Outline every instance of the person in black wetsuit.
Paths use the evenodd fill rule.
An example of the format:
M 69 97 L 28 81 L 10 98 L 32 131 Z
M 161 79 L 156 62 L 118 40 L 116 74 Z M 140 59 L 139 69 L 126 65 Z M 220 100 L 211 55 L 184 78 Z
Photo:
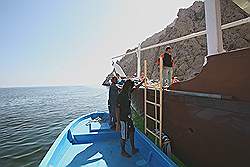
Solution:
M 117 123 L 117 118 L 116 120 L 117 114 L 117 100 L 119 89 L 116 85 L 117 83 L 117 77 L 115 76 L 113 76 L 111 80 L 111 84 L 109 89 L 109 93 L 108 106 L 110 119 L 110 123 L 109 123 L 112 129 L 115 128 L 115 124 Z
M 135 89 L 140 87 L 144 81 L 144 80 L 139 84 L 135 87 L 134 86 L 134 82 L 130 80 L 127 80 L 123 86 L 123 87 L 119 95 L 118 96 L 117 102 L 118 108 L 118 113 L 119 117 L 118 118 L 120 122 L 121 140 L 120 139 L 121 147 L 121 155 L 125 157 L 129 158 L 132 156 L 126 152 L 125 148 L 125 144 L 127 139 L 130 138 L 130 142 L 132 150 L 132 154 L 136 154 L 138 152 L 138 148 L 137 150 L 134 143 L 134 134 L 135 130 L 132 119 L 131 108 L 130 109 L 131 102 L 130 97 L 131 99 L 131 94 Z

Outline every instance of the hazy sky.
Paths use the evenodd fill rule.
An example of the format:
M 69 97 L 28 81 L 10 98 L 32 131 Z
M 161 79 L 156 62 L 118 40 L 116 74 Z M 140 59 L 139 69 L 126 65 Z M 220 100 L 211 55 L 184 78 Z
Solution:
M 111 63 L 111 57 L 124 53 L 129 48 L 133 48 L 148 37 L 161 30 L 173 21 L 177 13 L 179 8 L 185 8 L 190 6 L 195 0 L 66 0 L 42 0 L 38 1 L 30 0 L 0 0 L 0 87 L 13 86 L 35 86 L 58 85 L 100 85 L 107 74 L 111 72 L 112 68 Z

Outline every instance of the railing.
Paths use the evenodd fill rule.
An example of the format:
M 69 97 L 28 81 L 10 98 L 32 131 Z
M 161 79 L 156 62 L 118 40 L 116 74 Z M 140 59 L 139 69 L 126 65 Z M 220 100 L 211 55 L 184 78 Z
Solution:
M 202 30 L 204 31 L 201 31 L 187 35 L 174 39 L 164 42 L 153 45 L 143 48 L 140 49 L 140 51 L 143 51 L 154 48 L 166 45 L 173 43 L 180 42 L 180 41 L 190 39 L 196 37 L 201 36 L 206 34 L 206 30 Z M 249 23 L 250 21 L 250 17 L 247 17 L 247 18 L 239 20 L 229 23 L 222 25 L 221 28 L 222 30 L 230 28 L 244 24 Z M 135 49 L 137 50 L 127 53 L 117 56 L 110 58 L 113 59 L 114 59 L 122 57 L 133 54 L 138 52 L 138 49 Z
M 111 58 L 111 59 L 115 59 L 119 58 L 136 53 L 137 55 L 137 76 L 140 76 L 140 52 L 143 51 L 154 48 L 166 45 L 173 43 L 179 42 L 185 40 L 200 36 L 205 35 L 206 35 L 206 30 L 202 30 L 204 31 L 201 31 L 187 35 L 174 39 L 164 42 L 156 44 L 142 48 L 141 49 L 141 45 L 139 44 L 136 50 L 131 52 L 127 53 L 117 56 Z M 250 21 L 250 17 L 247 17 L 247 18 L 236 21 L 222 25 L 221 28 L 222 30 L 230 28 L 244 24 L 249 23 Z

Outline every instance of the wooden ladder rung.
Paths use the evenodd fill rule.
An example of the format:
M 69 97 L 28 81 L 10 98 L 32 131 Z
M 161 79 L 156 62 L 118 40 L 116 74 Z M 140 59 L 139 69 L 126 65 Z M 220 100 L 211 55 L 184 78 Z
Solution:
M 160 137 L 149 129 L 147 127 L 146 130 L 159 139 L 160 139 Z
M 146 84 L 146 89 L 155 90 L 160 90 L 160 87 L 156 86 L 158 87 L 153 86 L 148 84 L 147 86 Z
M 147 100 L 146 101 L 147 103 L 158 106 L 159 108 L 160 106 L 160 104 Z
M 146 115 L 146 117 L 150 118 L 152 120 L 157 121 L 155 122 L 160 123 L 160 121 L 155 118 L 151 117 L 150 115 Z
M 161 84 L 162 78 L 162 56 L 160 59 L 160 81 L 159 83 L 155 83 L 151 85 L 148 84 L 146 80 L 145 79 L 144 86 L 144 108 L 145 112 L 144 117 L 144 130 L 145 134 L 148 132 L 152 134 L 155 138 L 155 142 L 157 145 L 157 139 L 159 139 L 159 146 L 162 147 L 162 138 L 161 140 L 162 134 L 162 92 L 163 94 L 162 86 L 162 82 Z M 149 129 L 147 127 L 147 118 L 151 119 L 154 122 L 157 129 L 158 125 L 159 123 L 159 128 L 160 134 L 158 135 Z M 154 97 L 154 102 L 147 100 L 147 90 L 149 89 L 154 90 L 154 94 L 155 98 Z M 154 113 L 155 119 L 154 117 L 147 114 L 147 103 L 153 105 L 154 107 Z M 148 61 L 144 60 L 144 77 L 147 78 L 147 62 Z M 160 104 L 157 103 L 157 99 L 158 93 L 157 95 L 157 90 L 161 91 L 159 93 L 160 98 L 159 101 Z M 160 114 L 159 119 L 159 120 L 157 119 L 158 115 L 158 113 Z M 159 111 L 158 109 L 157 107 L 159 107 Z

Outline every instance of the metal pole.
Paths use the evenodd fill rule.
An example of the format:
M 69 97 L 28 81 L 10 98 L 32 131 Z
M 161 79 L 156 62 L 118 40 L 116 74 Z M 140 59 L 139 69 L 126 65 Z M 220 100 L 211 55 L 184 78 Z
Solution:
M 147 78 L 146 80 L 147 76 L 147 62 L 148 61 L 144 60 L 144 78 L 145 76 L 144 85 L 144 131 L 146 135 L 147 129 Z
M 159 87 L 160 95 L 160 128 L 159 141 L 160 149 L 162 146 L 162 99 L 163 101 L 162 96 L 162 88 L 163 84 L 162 86 L 163 76 L 163 61 L 161 56 L 160 59 L 160 89 Z
M 157 119 L 158 121 L 157 114 L 157 104 L 156 106 L 157 102 L 157 90 L 156 86 L 154 88 L 156 89 L 154 91 L 155 97 L 154 101 L 155 100 L 154 110 L 156 110 L 154 112 L 156 121 Z M 157 125 L 158 123 L 159 122 L 155 121 L 155 129 L 158 129 Z M 155 144 L 157 144 L 157 138 L 155 138 Z
M 137 50 L 137 77 L 139 77 L 140 79 L 141 73 L 140 75 L 141 71 L 141 67 L 140 63 L 141 55 L 141 46 L 139 42 Z
M 205 0 L 205 10 L 206 28 L 207 40 L 208 56 L 210 55 L 217 54 L 223 52 L 223 42 L 222 37 L 221 20 L 220 1 L 221 0 Z

